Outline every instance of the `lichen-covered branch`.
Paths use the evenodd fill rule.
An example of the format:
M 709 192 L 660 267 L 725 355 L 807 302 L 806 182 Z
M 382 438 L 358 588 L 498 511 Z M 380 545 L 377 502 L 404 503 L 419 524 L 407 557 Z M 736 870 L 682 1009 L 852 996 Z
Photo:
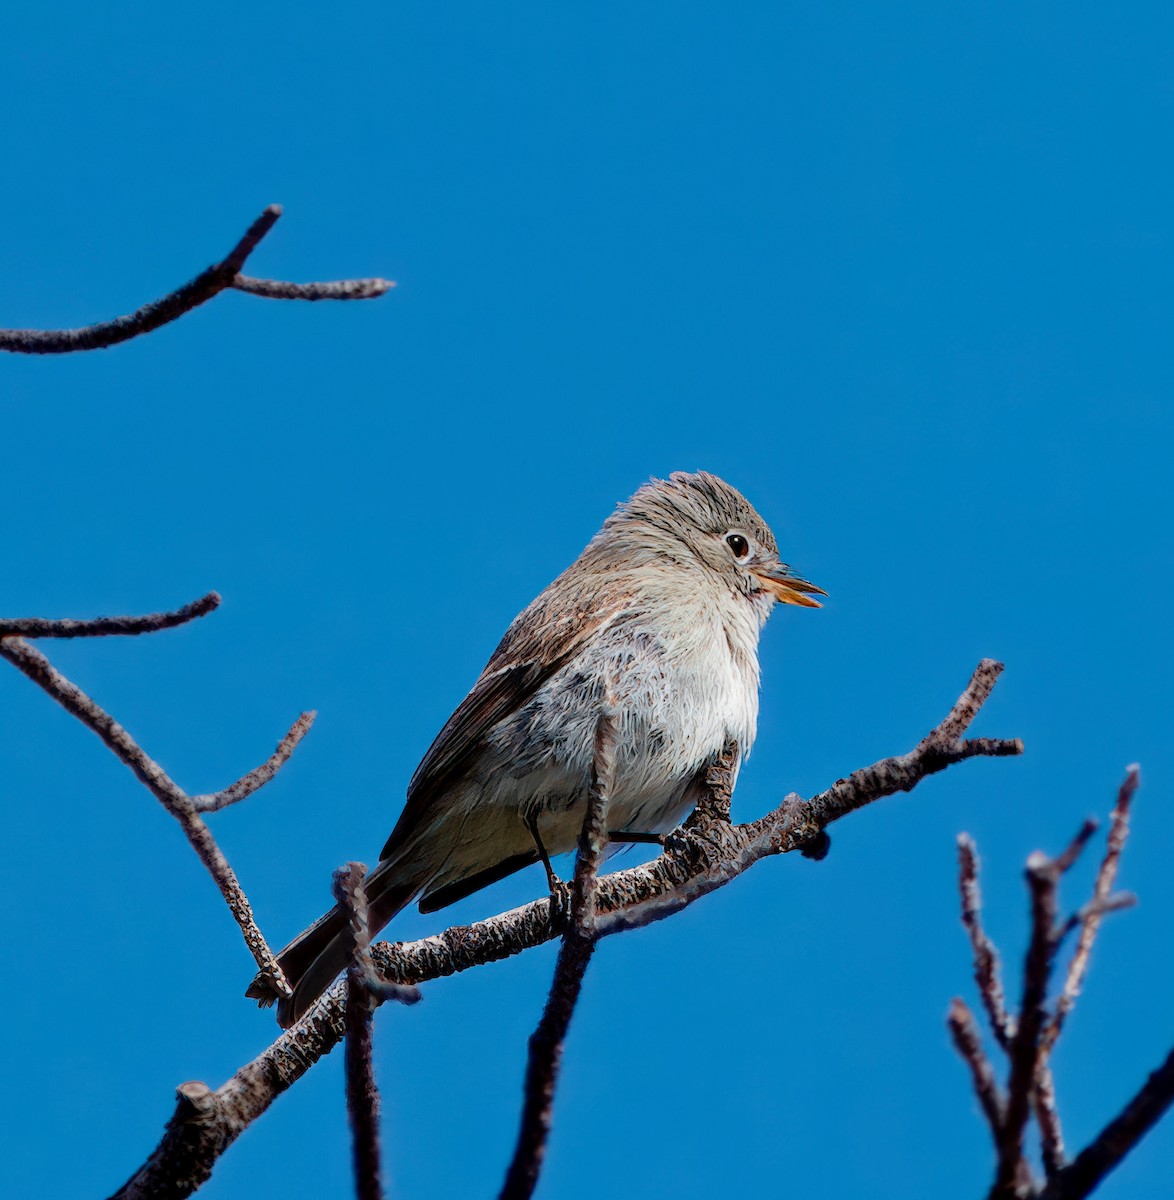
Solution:
M 714 812 L 697 814 L 666 840 L 665 852 L 653 861 L 599 877 L 596 895 L 596 932 L 598 937 L 666 916 L 727 883 L 765 857 L 794 851 L 809 852 L 824 845 L 826 825 L 897 791 L 909 791 L 923 779 L 971 757 L 1016 754 L 1023 750 L 1019 740 L 966 739 L 962 737 L 990 694 L 1002 668 L 992 660 L 984 660 L 948 716 L 909 753 L 884 760 L 856 772 L 806 801 L 790 794 L 777 809 L 757 821 L 734 826 Z M 189 1195 L 209 1176 L 216 1158 L 282 1093 L 343 1038 L 345 1026 L 345 984 L 335 984 L 303 1018 L 214 1092 L 207 1088 L 199 1120 L 192 1119 L 189 1097 L 184 1095 L 156 1150 L 116 1195 L 121 1200 L 142 1200 L 162 1194 L 177 1197 Z M 412 942 L 375 944 L 372 961 L 383 979 L 400 984 L 418 984 L 513 956 L 562 935 L 567 927 L 567 910 L 545 898 L 472 925 L 451 928 L 438 935 Z
M 281 206 L 272 204 L 262 212 L 225 258 L 209 267 L 187 283 L 158 300 L 146 304 L 129 314 L 80 328 L 60 330 L 0 329 L 0 350 L 28 354 L 53 354 L 106 348 L 150 332 L 173 321 L 229 288 L 268 298 L 308 300 L 344 300 L 372 298 L 383 294 L 395 284 L 382 278 L 299 284 L 244 276 L 239 273 L 249 256 L 281 216 Z

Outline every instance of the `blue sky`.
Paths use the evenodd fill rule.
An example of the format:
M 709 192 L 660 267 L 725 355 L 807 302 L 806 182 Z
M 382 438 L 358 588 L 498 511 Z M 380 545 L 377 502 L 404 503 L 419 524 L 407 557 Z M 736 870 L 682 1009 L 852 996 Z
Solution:
M 230 5 L 25 6 L 7 13 L 0 65 L 7 184 L 0 195 L 0 326 L 71 326 L 129 311 L 220 257 L 267 202 L 286 208 L 249 270 L 296 280 L 382 273 L 400 286 L 372 304 L 296 306 L 229 294 L 149 338 L 97 354 L 1 361 L 6 525 L 0 608 L 12 615 L 85 615 L 172 607 L 216 587 L 224 608 L 200 624 L 152 638 L 47 647 L 191 791 L 215 790 L 260 760 L 303 707 L 320 722 L 279 781 L 213 823 L 275 945 L 322 910 L 336 864 L 378 855 L 415 764 L 515 613 L 574 557 L 611 508 L 651 475 L 704 466 L 740 486 L 773 525 L 788 559 L 831 593 L 823 612 L 781 610 L 766 629 L 760 738 L 734 803 L 744 817 L 914 743 L 945 711 L 984 654 L 1008 664 L 977 731 L 1026 739 L 1022 760 L 970 763 L 837 826 L 827 861 L 770 861 L 679 917 L 600 948 L 572 1031 L 543 1195 L 644 1194 L 978 1195 L 989 1177 L 987 1136 L 943 1026 L 950 996 L 972 994 L 955 893 L 954 836 L 968 829 L 983 852 L 990 928 L 1015 967 L 1027 932 L 1021 865 L 1033 848 L 1060 849 L 1087 813 L 1107 813 L 1126 763 L 1141 761 L 1144 781 L 1121 881 L 1142 903 L 1109 923 L 1055 1065 L 1069 1143 L 1083 1145 L 1169 1050 L 1174 993 L 1169 726 L 1171 541 L 1174 15 L 1162 4 L 825 5 Z M 154 1147 L 181 1080 L 221 1081 L 271 1040 L 272 1020 L 242 998 L 253 967 L 227 912 L 173 823 L 102 747 L 13 671 L 0 672 L 0 832 L 7 850 L 3 984 L 10 1024 L 0 1192 L 103 1196 Z M 525 1042 L 540 1010 L 554 955 L 548 951 L 427 987 L 422 1006 L 380 1014 L 377 1033 L 387 1155 L 396 1195 L 493 1195 L 512 1146 Z M 339 1055 L 315 1068 L 224 1157 L 205 1194 L 347 1195 L 350 1181 Z M 541 893 L 535 870 L 430 919 L 406 913 L 393 928 L 406 937 L 487 915 Z M 1101 1193 L 1132 1200 L 1168 1187 L 1174 1122 L 1165 1123 Z M 1080 903 L 1092 863 L 1075 872 L 1065 901 Z

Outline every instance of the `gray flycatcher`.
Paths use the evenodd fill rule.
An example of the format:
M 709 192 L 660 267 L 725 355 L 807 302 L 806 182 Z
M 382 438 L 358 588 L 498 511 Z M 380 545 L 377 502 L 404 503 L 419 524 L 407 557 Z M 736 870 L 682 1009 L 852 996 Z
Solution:
M 513 621 L 474 686 L 433 742 L 409 783 L 406 805 L 366 883 L 372 934 L 418 896 L 420 912 L 431 913 L 528 865 L 574 849 L 584 820 L 597 719 L 606 694 L 617 716 L 616 753 L 608 821 L 615 842 L 649 840 L 674 828 L 697 802 L 708 763 L 733 739 L 746 756 L 755 738 L 758 708 L 760 630 L 776 602 L 819 608 L 811 594 L 827 595 L 783 564 L 770 528 L 740 492 L 710 473 L 701 472 L 650 481 L 616 509 L 577 559 Z M 298 1019 L 347 965 L 351 947 L 344 914 L 337 906 L 292 941 L 278 956 L 294 994 L 278 1006 L 283 1027 Z M 271 986 L 259 975 L 247 993 L 267 1004 L 275 999 Z

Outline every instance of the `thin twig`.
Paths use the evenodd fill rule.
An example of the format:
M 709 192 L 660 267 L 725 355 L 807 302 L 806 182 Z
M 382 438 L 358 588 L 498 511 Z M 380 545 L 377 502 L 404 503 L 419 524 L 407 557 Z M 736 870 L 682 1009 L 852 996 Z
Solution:
M 248 257 L 281 216 L 281 206 L 271 204 L 263 211 L 224 259 L 207 268 L 187 283 L 165 296 L 121 317 L 79 328 L 60 330 L 0 329 L 0 350 L 31 354 L 50 354 L 106 348 L 152 331 L 195 309 L 228 287 L 262 296 L 287 299 L 364 299 L 381 295 L 393 285 L 388 281 L 371 279 L 342 281 L 329 284 L 296 284 L 241 276 L 240 271 Z
M 213 590 L 200 598 L 173 611 L 136 616 L 102 617 L 91 619 L 0 618 L 0 637 L 18 636 L 31 639 L 46 638 L 70 638 L 121 635 L 138 635 L 162 631 L 178 626 L 209 614 L 219 606 L 222 597 Z
M 1024 969 L 1021 1009 L 1017 1020 L 1007 1014 L 998 975 L 997 952 L 981 927 L 977 853 L 968 835 L 958 837 L 963 918 L 972 944 L 976 982 L 996 1037 L 1006 1051 L 1011 1063 L 1006 1098 L 999 1093 L 967 1007 L 955 1000 L 948 1022 L 957 1048 L 971 1069 L 974 1089 L 993 1132 L 999 1163 L 989 1200 L 1028 1196 L 1058 1200 L 1087 1195 L 1174 1100 L 1174 1054 L 1150 1079 L 1126 1109 L 1072 1164 L 1068 1164 L 1048 1056 L 1079 990 L 1098 923 L 1106 913 L 1129 907 L 1136 902 L 1132 894 L 1111 892 L 1127 830 L 1129 808 L 1139 779 L 1134 765 L 1121 786 L 1112 821 L 1108 846 L 1098 872 L 1092 900 L 1063 922 L 1057 922 L 1059 882 L 1085 849 L 1098 823 L 1087 819 L 1064 851 L 1053 859 L 1037 851 L 1028 858 L 1026 874 L 1031 898 L 1031 938 Z M 1082 935 L 1055 1012 L 1049 1017 L 1044 1006 L 1056 956 L 1066 937 L 1078 928 Z M 1022 1151 L 1027 1118 L 1034 1108 L 1047 1180 L 1041 1193 Z
M 1083 906 L 1064 921 L 1057 932 L 1057 939 L 1060 944 L 1075 930 L 1086 928 L 1090 921 L 1094 920 L 1098 921 L 1106 915 L 1135 907 L 1137 903 L 1137 896 L 1129 892 L 1117 892 L 1102 898 L 1096 897 Z
M 396 286 L 394 282 L 383 278 L 371 278 L 318 282 L 297 283 L 256 278 L 238 274 L 230 284 L 234 289 L 261 297 L 282 300 L 318 301 L 325 300 L 348 300 L 377 298 Z
M 335 872 L 333 890 L 335 898 L 347 914 L 352 943 L 351 963 L 347 971 L 345 1065 L 347 1109 L 353 1137 L 353 1159 L 357 1200 L 382 1200 L 379 1125 L 380 1098 L 374 1075 L 372 1052 L 372 1028 L 375 1003 L 365 984 L 369 975 L 369 935 L 367 898 L 364 885 L 365 867 L 363 863 L 352 862 Z
M 1021 1003 L 1016 1028 L 1007 1052 L 1010 1062 L 1005 1118 L 995 1142 L 999 1161 L 991 1197 L 1019 1195 L 1030 1185 L 1030 1171 L 1023 1153 L 1024 1131 L 1033 1105 L 1040 1125 L 1045 1167 L 1053 1172 L 1063 1160 L 1063 1138 L 1050 1074 L 1041 1042 L 1047 1018 L 1046 999 L 1055 957 L 1065 931 L 1057 923 L 1059 881 L 1075 862 L 1097 828 L 1096 820 L 1086 820 L 1064 851 L 1054 859 L 1036 850 L 1029 856 L 1025 872 L 1031 899 L 1031 935 L 1024 967 Z
M 1129 767 L 1125 778 L 1120 786 L 1116 803 L 1110 819 L 1110 828 L 1105 853 L 1097 873 L 1093 893 L 1093 902 L 1107 900 L 1115 882 L 1121 854 L 1128 836 L 1130 809 L 1140 781 L 1140 770 L 1136 763 Z M 1082 923 L 1078 941 L 1054 1015 L 1045 1032 L 1045 1053 L 1050 1051 L 1061 1031 L 1065 1020 L 1076 1003 L 1088 966 L 1091 950 L 1106 908 L 1090 906 Z
M 961 738 L 993 690 L 1004 664 L 985 658 L 978 665 L 966 689 L 952 707 L 947 717 L 908 754 L 887 759 L 853 774 L 806 802 L 810 820 L 821 829 L 876 799 L 910 789 L 927 776 L 968 758 L 1014 756 L 1024 752 L 1021 739 Z
M 596 941 L 595 921 L 598 872 L 607 840 L 607 816 L 615 769 L 616 716 L 606 704 L 596 724 L 591 784 L 571 889 L 570 917 L 560 949 L 548 998 L 540 1022 L 530 1039 L 522 1113 L 516 1147 L 500 1193 L 500 1200 L 527 1200 L 533 1193 L 543 1164 L 551 1123 L 554 1096 L 565 1038 Z
M 1032 1092 L 1031 1103 L 1039 1129 L 1041 1156 L 1047 1178 L 1051 1177 L 1066 1163 L 1066 1152 L 1062 1125 L 1057 1105 L 1054 1077 L 1049 1064 L 1040 1053 L 1037 1065 Z
M 235 874 L 189 797 L 137 743 L 128 732 L 92 699 L 51 665 L 42 653 L 20 637 L 0 638 L 0 654 L 97 735 L 152 793 L 179 823 L 193 848 L 215 882 L 240 928 L 250 953 L 277 993 L 290 995 L 289 985 L 256 922 L 250 904 Z
M 1060 942 L 1077 926 L 1080 930 L 1079 939 L 1054 1011 L 1042 1030 L 1034 1088 L 1033 1104 L 1040 1128 L 1041 1152 L 1047 1178 L 1052 1178 L 1066 1165 L 1067 1157 L 1061 1122 L 1056 1104 L 1055 1087 L 1050 1058 L 1067 1016 L 1074 1006 L 1087 970 L 1091 950 L 1104 914 L 1136 903 L 1130 894 L 1111 895 L 1119 861 L 1127 836 L 1130 806 L 1139 783 L 1139 769 L 1135 763 L 1130 767 L 1120 788 L 1111 821 L 1106 850 L 1097 873 L 1092 900 L 1067 921 L 1057 934 Z M 1083 847 L 1096 822 L 1086 822 L 1074 844 L 1076 855 Z
M 959 881 L 962 909 L 962 920 L 971 941 L 975 981 L 993 1033 L 999 1045 L 1005 1050 L 1009 1048 L 1014 1032 L 1014 1024 L 1007 1012 L 997 949 L 986 933 L 981 920 L 981 895 L 978 880 L 978 857 L 974 841 L 967 833 L 958 835 L 959 869 Z
M 1052 867 L 1059 876 L 1066 873 L 1075 863 L 1099 827 L 1099 822 L 1096 818 L 1088 817 L 1084 821 L 1079 829 L 1063 852 L 1052 861 Z
M 1001 1093 L 991 1064 L 982 1047 L 981 1038 L 976 1021 L 968 1006 L 958 997 L 951 1002 L 947 1023 L 956 1049 L 970 1069 L 974 1089 L 994 1138 L 997 1139 L 1005 1116 L 1005 1100 Z
M 992 1196 L 1013 1195 L 1021 1188 L 1028 1170 L 1023 1154 L 1023 1140 L 1035 1082 L 1039 1050 L 1039 1037 L 1045 1017 L 1045 1004 L 1055 947 L 1058 872 L 1056 861 L 1037 851 L 1029 856 L 1025 873 L 1031 899 L 1031 936 L 1025 961 L 1019 1019 L 1008 1053 L 1010 1060 L 1006 1112 L 996 1143 L 998 1163 Z
M 664 853 L 651 862 L 602 876 L 598 884 L 596 933 L 601 936 L 611 913 L 617 919 L 611 932 L 626 928 L 625 913 L 638 924 L 647 908 L 661 903 L 675 911 L 734 879 L 765 857 L 809 849 L 827 823 L 898 791 L 908 791 L 929 776 L 984 751 L 968 749 L 978 744 L 996 755 L 1021 752 L 1023 744 L 1016 740 L 959 739 L 992 690 L 1002 665 L 984 659 L 948 719 L 956 718 L 950 738 L 939 736 L 940 725 L 907 754 L 887 758 L 849 776 L 806 802 L 790 794 L 773 812 L 756 821 L 670 835 Z M 184 1096 L 153 1153 L 117 1193 L 118 1200 L 141 1200 L 158 1195 L 164 1185 L 174 1200 L 189 1195 L 208 1178 L 217 1159 L 243 1131 L 344 1036 L 344 987 L 335 984 L 306 1015 L 214 1092 L 198 1123 L 190 1120 L 190 1102 Z M 374 944 L 371 955 L 381 979 L 414 985 L 512 957 L 561 935 L 566 927 L 566 911 L 544 898 L 496 916 L 416 941 Z
M 1048 1056 L 1047 1030 L 1050 1022 L 1045 1012 L 1043 1027 L 1040 1032 L 1031 1087 L 1030 1105 L 1035 1114 L 1039 1130 L 1041 1155 L 1046 1176 L 1050 1178 L 1064 1165 L 1067 1159 L 1062 1123 L 1057 1104 L 1055 1083 Z M 1099 822 L 1088 817 L 1063 853 L 1050 863 L 1056 880 L 1073 865 L 1099 826 Z M 1058 929 L 1053 929 L 1053 956 L 1078 919 L 1070 917 L 1068 922 Z
M 301 714 L 268 759 L 231 785 L 217 792 L 198 795 L 190 797 L 190 803 L 197 812 L 204 813 L 218 811 L 248 797 L 272 780 L 283 765 L 287 762 L 302 739 L 309 731 L 317 715 L 313 710 Z

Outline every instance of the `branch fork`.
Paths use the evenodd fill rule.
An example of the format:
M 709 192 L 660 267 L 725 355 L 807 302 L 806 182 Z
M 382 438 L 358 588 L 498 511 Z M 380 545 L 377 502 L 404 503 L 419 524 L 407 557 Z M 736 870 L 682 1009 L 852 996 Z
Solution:
M 966 739 L 964 734 L 990 694 L 1003 667 L 992 660 L 983 660 L 943 723 L 908 754 L 886 759 L 847 777 L 807 801 L 792 794 L 767 816 L 738 826 L 728 820 L 728 791 L 738 747 L 729 745 L 710 768 L 710 792 L 684 826 L 666 839 L 664 852 L 650 862 L 595 878 L 593 940 L 663 918 L 727 883 L 766 856 L 819 847 L 827 825 L 883 797 L 913 788 L 923 779 L 969 757 L 1020 754 L 1023 744 L 1017 739 Z M 210 1173 L 217 1158 L 270 1104 L 345 1036 L 348 980 L 335 985 L 291 1028 L 211 1094 L 214 1115 L 193 1128 L 176 1118 L 168 1125 L 156 1150 L 116 1195 L 121 1200 L 144 1200 L 155 1195 L 165 1179 L 172 1196 L 189 1195 Z M 575 880 L 584 879 L 580 912 L 546 897 L 494 917 L 416 941 L 374 944 L 369 951 L 377 979 L 397 985 L 416 985 L 512 956 L 585 926 L 591 856 L 580 852 Z M 553 1039 L 536 1037 L 526 1077 L 536 1079 L 530 1111 L 543 1112 Z M 524 1195 L 533 1171 L 534 1147 L 543 1145 L 541 1121 L 520 1131 L 519 1146 L 524 1146 L 518 1175 L 507 1176 L 506 1189 L 520 1179 L 520 1190 L 504 1195 Z M 609 776 L 605 757 L 596 756 L 596 781 L 600 792 Z M 597 791 L 588 819 L 603 808 Z
M 219 594 L 213 592 L 177 610 L 146 615 L 82 620 L 0 619 L 0 658 L 7 660 L 92 731 L 123 762 L 175 818 L 223 896 L 258 967 L 278 995 L 289 996 L 290 986 L 255 920 L 250 903 L 235 874 L 202 816 L 243 800 L 270 781 L 289 758 L 314 721 L 314 712 L 301 713 L 269 759 L 223 790 L 207 795 L 189 796 L 108 712 L 54 668 L 47 658 L 26 639 L 92 637 L 147 634 L 173 628 L 212 613 L 220 603 Z
M 1027 859 L 1025 874 L 1030 900 L 1031 928 L 1018 1015 L 1009 1015 L 1001 982 L 998 952 L 982 928 L 977 853 L 969 835 L 959 836 L 959 873 L 963 923 L 971 943 L 975 982 L 995 1041 L 1010 1062 L 1005 1089 L 1000 1087 L 972 1014 L 962 999 L 952 1001 L 947 1023 L 956 1049 L 966 1063 L 996 1151 L 996 1174 L 987 1200 L 1071 1200 L 1088 1195 L 1174 1101 L 1174 1051 L 1121 1112 L 1071 1163 L 1067 1158 L 1049 1058 L 1082 985 L 1091 949 L 1104 915 L 1134 905 L 1133 895 L 1111 891 L 1127 833 L 1130 807 L 1140 779 L 1136 766 L 1130 768 L 1119 791 L 1108 838 L 1090 901 L 1064 920 L 1059 919 L 1058 886 L 1098 829 L 1097 821 L 1087 819 L 1064 851 L 1054 858 L 1036 850 Z M 1049 1010 L 1048 992 L 1057 957 L 1067 937 L 1080 931 L 1060 995 Z M 1045 1181 L 1036 1180 L 1025 1154 L 1025 1133 L 1033 1113 L 1038 1126 Z
M 282 215 L 282 207 L 275 204 L 266 207 L 226 256 L 171 293 L 122 317 L 80 328 L 59 330 L 0 329 L 0 351 L 30 354 L 48 354 L 101 349 L 147 334 L 205 303 L 224 290 L 231 289 L 270 299 L 311 301 L 368 299 L 378 297 L 396 285 L 392 281 L 376 278 L 309 283 L 297 283 L 246 276 L 240 273 L 246 261 Z

